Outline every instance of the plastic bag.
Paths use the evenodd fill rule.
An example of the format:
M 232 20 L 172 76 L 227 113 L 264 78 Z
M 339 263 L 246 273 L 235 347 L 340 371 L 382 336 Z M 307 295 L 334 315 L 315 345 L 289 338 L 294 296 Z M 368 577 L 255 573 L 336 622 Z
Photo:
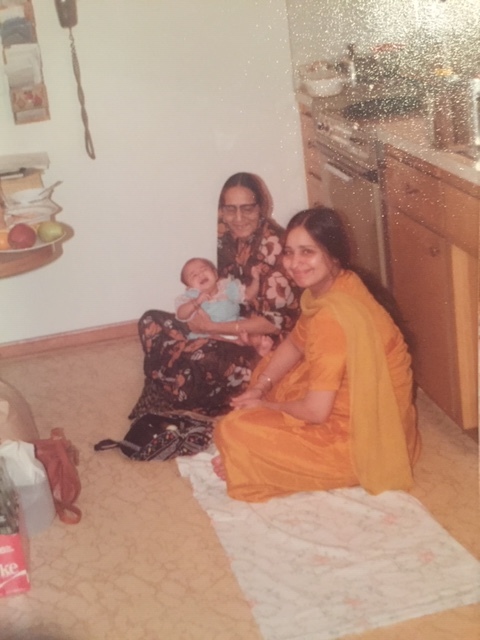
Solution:
M 30 442 L 39 437 L 38 431 L 29 406 L 27 402 L 15 388 L 0 379 L 0 441 L 13 440 L 18 440 Z
M 33 444 L 21 441 L 6 440 L 0 447 L 0 456 L 3 460 L 7 471 L 16 489 L 25 520 L 27 533 L 31 536 L 47 528 L 55 518 L 55 510 L 46 470 L 43 464 L 36 458 Z

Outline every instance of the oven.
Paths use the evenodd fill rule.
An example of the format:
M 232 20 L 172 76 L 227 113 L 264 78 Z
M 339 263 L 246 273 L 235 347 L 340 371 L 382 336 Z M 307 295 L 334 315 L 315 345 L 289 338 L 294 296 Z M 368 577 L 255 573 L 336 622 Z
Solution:
M 378 277 L 382 284 L 387 286 L 384 218 L 382 212 L 382 202 L 378 174 L 379 146 L 370 126 L 361 126 L 358 122 L 348 120 L 339 112 L 314 111 L 316 127 L 315 147 L 324 159 L 319 169 L 326 205 L 335 209 L 343 219 L 350 241 L 353 264 L 369 271 Z

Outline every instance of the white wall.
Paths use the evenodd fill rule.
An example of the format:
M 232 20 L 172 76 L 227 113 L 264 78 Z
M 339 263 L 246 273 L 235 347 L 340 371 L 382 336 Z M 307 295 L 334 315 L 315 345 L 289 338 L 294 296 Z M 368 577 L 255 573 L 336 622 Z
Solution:
M 148 308 L 172 309 L 172 300 L 179 290 L 178 272 L 184 260 L 195 254 L 215 258 L 216 201 L 223 181 L 235 171 L 251 171 L 263 176 L 274 198 L 276 219 L 282 223 L 306 203 L 299 123 L 292 87 L 285 0 L 169 0 L 78 0 L 79 22 L 74 32 L 90 124 L 97 160 L 92 160 L 86 155 L 75 82 L 71 66 L 68 32 L 59 27 L 53 1 L 33 0 L 52 119 L 47 122 L 14 126 L 5 92 L 0 93 L 0 127 L 1 153 L 47 151 L 52 165 L 43 177 L 46 185 L 60 179 L 65 182 L 55 191 L 55 199 L 63 208 L 57 219 L 73 227 L 76 235 L 64 245 L 64 254 L 58 261 L 30 273 L 0 280 L 0 344 L 137 319 Z

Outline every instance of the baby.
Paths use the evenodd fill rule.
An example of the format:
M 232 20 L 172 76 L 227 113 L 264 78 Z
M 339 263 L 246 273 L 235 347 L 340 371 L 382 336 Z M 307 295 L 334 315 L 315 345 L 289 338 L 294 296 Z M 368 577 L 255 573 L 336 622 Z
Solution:
M 186 262 L 181 271 L 181 281 L 187 287 L 185 292 L 175 300 L 176 316 L 179 321 L 187 322 L 201 308 L 205 311 L 213 322 L 241 322 L 240 311 L 240 304 L 253 300 L 258 295 L 260 283 L 260 266 L 252 267 L 252 283 L 246 287 L 237 279 L 219 278 L 216 267 L 211 261 L 201 258 L 192 258 Z M 260 334 L 250 334 L 240 331 L 239 333 L 242 343 L 249 344 L 254 347 L 261 356 L 266 355 L 271 349 L 273 342 L 269 336 Z M 187 338 L 192 339 L 202 337 L 209 337 L 208 334 L 198 334 L 190 332 Z M 221 336 L 226 339 L 234 340 L 238 336 Z

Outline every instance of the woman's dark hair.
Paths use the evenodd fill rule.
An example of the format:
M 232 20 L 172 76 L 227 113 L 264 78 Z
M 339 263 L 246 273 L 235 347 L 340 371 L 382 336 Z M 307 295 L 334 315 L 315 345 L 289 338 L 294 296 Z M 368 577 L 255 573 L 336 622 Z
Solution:
M 377 302 L 385 308 L 401 331 L 410 350 L 414 351 L 414 339 L 398 307 L 396 300 L 390 291 L 384 286 L 376 275 L 366 269 L 352 265 L 349 241 L 343 222 L 335 210 L 322 206 L 304 210 L 296 214 L 289 222 L 286 229 L 286 237 L 293 228 L 303 227 L 317 244 L 326 250 L 332 259 L 336 260 L 341 267 L 356 272 Z
M 239 186 L 249 189 L 254 195 L 256 203 L 258 204 L 262 215 L 267 215 L 269 207 L 269 199 L 263 181 L 257 176 L 253 174 L 245 172 L 239 172 L 229 177 L 224 184 L 220 193 L 218 207 L 219 209 L 224 203 L 224 198 L 225 194 L 230 188 Z
M 325 249 L 332 259 L 338 262 L 341 267 L 345 269 L 350 269 L 350 248 L 348 238 L 345 229 L 341 220 L 337 213 L 332 209 L 322 206 L 301 211 L 294 216 L 289 222 L 286 229 L 287 236 L 292 229 L 299 227 L 303 227 L 318 245 Z

